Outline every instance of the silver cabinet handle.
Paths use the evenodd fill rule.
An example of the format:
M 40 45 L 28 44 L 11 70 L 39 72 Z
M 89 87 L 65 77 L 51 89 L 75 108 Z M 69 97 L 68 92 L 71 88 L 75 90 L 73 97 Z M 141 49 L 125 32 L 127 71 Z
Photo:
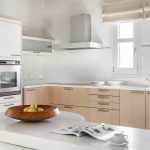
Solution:
M 109 92 L 109 90 L 107 89 L 98 89 L 99 92 Z
M 107 109 L 97 109 L 98 111 L 105 112 L 109 112 L 109 110 Z
M 98 98 L 102 98 L 107 99 L 110 97 L 108 96 L 100 96 L 99 94 Z
M 4 97 L 4 99 L 11 99 L 15 97 L 13 97 Z
M 65 104 L 64 108 L 74 109 L 73 108 L 75 107 L 71 106 L 66 106 Z
M 109 105 L 109 103 L 103 102 L 98 102 L 99 105 Z
M 35 89 L 25 89 L 25 91 L 35 91 Z
M 13 106 L 15 104 L 12 103 L 11 104 L 7 104 L 3 105 L 6 107 L 9 106 Z
M 130 93 L 135 94 L 133 93 L 138 94 L 144 94 L 144 91 L 131 90 Z
M 10 55 L 13 56 L 20 56 L 22 55 L 12 54 Z
M 73 90 L 73 88 L 65 87 L 64 86 L 64 90 Z

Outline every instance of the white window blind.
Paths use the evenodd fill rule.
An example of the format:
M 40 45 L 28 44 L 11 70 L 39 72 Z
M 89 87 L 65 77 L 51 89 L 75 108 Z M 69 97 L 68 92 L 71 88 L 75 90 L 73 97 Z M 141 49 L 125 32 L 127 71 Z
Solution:
M 122 21 L 135 20 L 139 19 L 150 18 L 150 0 L 104 0 L 103 5 L 102 15 L 103 17 L 103 22 L 113 22 Z

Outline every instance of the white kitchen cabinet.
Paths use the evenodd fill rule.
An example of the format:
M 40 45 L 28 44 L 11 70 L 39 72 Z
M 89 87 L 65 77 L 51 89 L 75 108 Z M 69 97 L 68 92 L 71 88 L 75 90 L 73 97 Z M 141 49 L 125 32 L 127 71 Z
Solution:
M 0 112 L 4 112 L 10 107 L 20 105 L 22 104 L 21 97 L 21 95 L 13 95 L 9 96 L 6 96 L 0 97 Z
M 5 59 L 15 59 L 19 57 L 21 53 L 21 44 L 22 28 L 20 23 L 16 21 L 17 22 L 7 19 L 9 20 L 1 18 L 0 19 L 0 58 Z
M 143 46 L 148 45 L 150 45 L 150 20 L 145 20 L 147 21 L 142 21 L 141 26 L 141 43 Z

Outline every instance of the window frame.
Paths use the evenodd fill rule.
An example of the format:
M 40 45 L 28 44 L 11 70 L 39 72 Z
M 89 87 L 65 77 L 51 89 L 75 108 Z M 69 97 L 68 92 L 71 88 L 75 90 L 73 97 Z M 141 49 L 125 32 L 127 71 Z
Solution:
M 132 38 L 124 39 L 118 39 L 118 25 L 117 23 L 113 25 L 113 60 L 112 58 L 113 62 L 113 70 L 112 68 L 113 75 L 134 75 L 136 74 L 137 76 L 138 70 L 138 48 L 139 50 L 138 32 L 139 28 L 138 27 L 138 23 L 134 22 L 133 25 L 133 40 Z M 129 42 L 133 41 L 134 56 L 133 57 L 133 68 L 118 68 L 118 42 L 122 42 L 120 41 L 125 42 Z M 122 22 L 125 23 L 127 22 Z

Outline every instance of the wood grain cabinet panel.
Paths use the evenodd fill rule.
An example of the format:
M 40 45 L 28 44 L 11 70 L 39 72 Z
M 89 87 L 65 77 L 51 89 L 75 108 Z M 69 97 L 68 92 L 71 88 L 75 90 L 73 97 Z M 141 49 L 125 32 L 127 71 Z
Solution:
M 90 109 L 90 121 L 93 122 L 98 122 L 98 123 L 100 122 L 103 123 L 101 122 L 105 123 L 109 123 L 109 110 L 107 109 L 91 108 Z
M 64 87 L 53 87 L 52 90 L 52 101 L 54 104 L 58 104 L 78 106 L 85 106 L 89 107 L 89 89 L 82 88 L 78 88 Z
M 60 111 L 63 111 L 76 113 L 81 115 L 86 119 L 84 120 L 89 121 L 89 108 L 85 107 L 72 106 L 68 105 L 70 106 L 66 105 L 57 105 L 53 104 L 58 107 Z
M 68 100 L 68 92 L 66 89 L 65 91 L 63 87 L 52 87 L 51 89 L 51 93 L 52 103 L 55 104 L 66 104 Z
M 109 123 L 115 125 L 120 125 L 120 111 L 118 110 L 109 110 Z
M 120 125 L 132 127 L 139 128 L 145 128 L 145 96 L 145 92 L 143 91 L 125 90 L 121 90 L 120 93 Z
M 97 108 L 90 108 L 90 120 L 91 122 L 106 123 L 115 125 L 119 125 L 119 110 L 113 110 Z
M 120 96 L 120 90 L 116 89 L 98 89 L 92 88 L 94 89 L 90 89 L 90 94 L 93 95 L 91 94 L 101 95 L 105 95 L 116 96 Z
M 150 129 L 150 91 L 149 91 L 147 92 L 146 93 L 146 129 Z
M 50 89 L 50 87 L 40 87 L 36 88 L 30 88 L 24 89 L 24 94 L 23 92 L 24 98 L 24 104 L 28 105 L 33 104 L 42 104 L 49 105 L 51 103 L 50 92 L 51 94 Z

